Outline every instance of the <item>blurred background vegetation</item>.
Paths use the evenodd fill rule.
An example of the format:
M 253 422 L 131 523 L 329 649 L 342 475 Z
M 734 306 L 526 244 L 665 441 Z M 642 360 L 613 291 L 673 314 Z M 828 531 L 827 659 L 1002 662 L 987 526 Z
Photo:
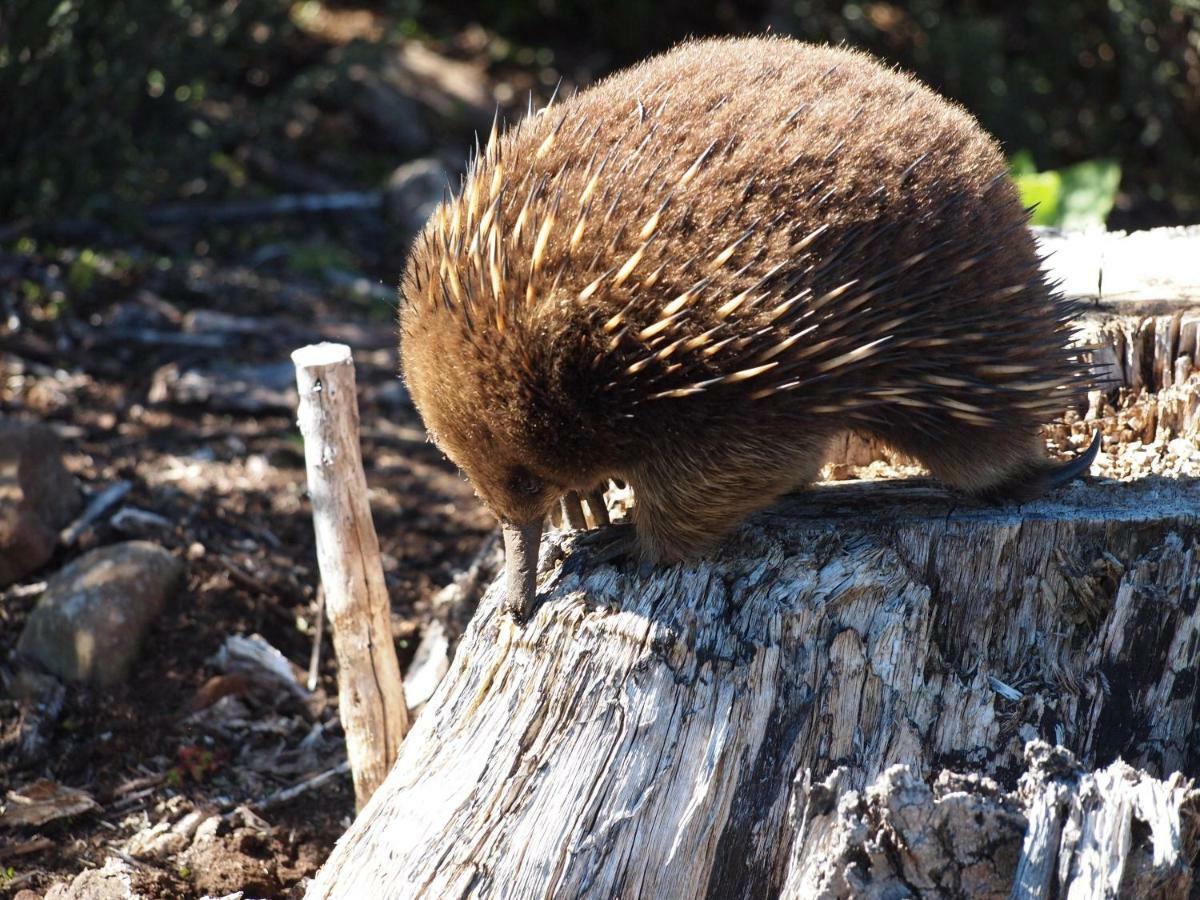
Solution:
M 61 238 L 72 222 L 100 222 L 117 231 L 140 227 L 145 208 L 166 202 L 216 202 L 296 192 L 378 189 L 405 160 L 437 156 L 453 171 L 496 103 L 512 118 L 563 81 L 565 91 L 691 35 L 777 31 L 813 41 L 846 42 L 899 64 L 971 110 L 1002 141 L 1043 221 L 1071 224 L 1107 219 L 1109 227 L 1142 227 L 1200 221 L 1200 0 L 916 0 L 908 3 L 816 0 L 699 3 L 676 0 L 462 0 L 453 4 L 406 0 L 331 2 L 310 0 L 0 0 L 0 238 L 7 241 L 55 222 Z

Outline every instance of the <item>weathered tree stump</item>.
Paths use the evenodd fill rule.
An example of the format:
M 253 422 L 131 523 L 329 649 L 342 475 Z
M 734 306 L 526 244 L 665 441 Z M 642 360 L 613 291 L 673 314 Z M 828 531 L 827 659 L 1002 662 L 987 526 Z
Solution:
M 1093 392 L 1088 410 L 1046 429 L 1058 449 L 1086 446 L 1098 426 L 1106 439 L 1095 472 L 1136 482 L 1075 485 L 1022 509 L 969 505 L 925 480 L 819 487 L 751 520 L 709 562 L 639 575 L 632 562 L 596 563 L 589 536 L 558 536 L 543 551 L 537 615 L 523 627 L 501 612 L 501 587 L 493 584 L 386 782 L 337 847 L 308 893 L 310 897 L 898 897 L 1188 897 L 1200 849 L 1200 732 L 1200 279 L 1189 262 L 1200 250 L 1200 231 L 1183 229 L 1128 235 L 1042 235 L 1052 275 L 1089 307 L 1079 336 L 1113 380 L 1110 390 Z M 829 477 L 904 471 L 909 462 L 871 439 L 852 434 L 832 450 Z
M 594 563 L 587 536 L 560 537 L 543 551 L 536 616 L 522 627 L 501 611 L 501 586 L 489 589 L 441 685 L 403 745 L 396 766 L 321 870 L 309 897 L 721 897 L 943 894 L 1038 896 L 1053 883 L 1062 895 L 1149 885 L 1160 896 L 1187 896 L 1199 840 L 1200 794 L 1171 773 L 1200 773 L 1200 479 L 1151 477 L 1130 484 L 1074 485 L 1022 509 L 970 505 L 926 481 L 821 486 L 749 521 L 711 561 L 639 574 L 633 562 Z M 1086 774 L 1035 743 L 1063 745 L 1089 771 L 1121 759 L 1130 766 Z

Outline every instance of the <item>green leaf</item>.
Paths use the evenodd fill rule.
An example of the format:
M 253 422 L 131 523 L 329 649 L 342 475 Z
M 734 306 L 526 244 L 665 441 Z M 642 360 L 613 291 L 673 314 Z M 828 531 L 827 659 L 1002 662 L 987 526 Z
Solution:
M 1055 171 L 1035 172 L 1031 155 L 1024 151 L 1010 159 L 1010 167 L 1024 206 L 1036 206 L 1031 219 L 1032 224 L 1077 230 L 1104 226 L 1114 203 L 1121 176 L 1120 164 L 1111 160 L 1091 160 Z
M 1033 155 L 1029 150 L 1025 149 L 1020 151 L 1012 156 L 1009 161 L 1010 172 L 1014 178 L 1019 176 L 1036 174 L 1036 166 Z
M 1057 226 L 1059 222 L 1059 211 L 1062 192 L 1062 180 L 1058 172 L 1046 172 L 1018 175 L 1014 179 L 1017 186 L 1022 204 L 1027 207 L 1035 207 L 1030 223 L 1036 225 Z
M 1061 170 L 1062 188 L 1060 210 L 1061 227 L 1068 229 L 1080 229 L 1104 225 L 1113 207 L 1121 175 L 1120 165 L 1114 160 L 1094 160 L 1077 164 Z

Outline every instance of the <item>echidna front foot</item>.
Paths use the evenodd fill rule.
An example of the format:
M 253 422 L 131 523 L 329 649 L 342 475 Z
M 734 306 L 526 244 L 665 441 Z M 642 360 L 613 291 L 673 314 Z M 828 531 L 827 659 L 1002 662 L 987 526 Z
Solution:
M 597 526 L 610 524 L 610 518 L 604 496 L 605 486 L 601 484 L 586 492 L 569 491 L 562 497 L 558 509 L 553 512 L 551 525 L 561 527 L 563 523 L 572 530 L 583 530 L 589 527 L 588 517 L 590 516 L 591 524 Z M 586 502 L 587 516 L 583 507 Z
M 636 556 L 638 549 L 637 536 L 632 524 L 622 522 L 601 527 L 585 532 L 574 539 L 574 549 L 587 551 L 589 561 L 593 564 L 604 564 L 622 559 Z

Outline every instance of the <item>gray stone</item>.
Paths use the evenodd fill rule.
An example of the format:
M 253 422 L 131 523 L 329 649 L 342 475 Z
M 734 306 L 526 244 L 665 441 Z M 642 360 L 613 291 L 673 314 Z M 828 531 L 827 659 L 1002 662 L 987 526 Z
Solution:
M 295 370 L 290 360 L 268 363 L 244 365 L 222 362 L 181 369 L 177 363 L 169 363 L 154 372 L 148 398 L 153 403 L 171 403 L 181 405 L 201 405 L 215 411 L 242 413 L 258 413 L 275 410 L 293 412 L 298 402 L 295 385 Z
M 142 541 L 132 541 L 95 549 L 71 563 L 52 577 L 26 624 L 18 643 L 18 652 L 66 680 L 87 682 L 101 686 L 112 686 L 126 677 L 147 627 L 160 612 L 166 599 L 183 575 L 184 563 L 157 545 Z
M 45 900 L 140 900 L 147 895 L 135 888 L 136 873 L 131 864 L 115 856 L 109 856 L 102 868 L 85 870 L 77 875 L 68 883 L 64 882 L 55 885 L 45 894 Z
M 42 566 L 53 554 L 61 528 L 68 523 L 80 508 L 81 498 L 77 484 L 61 463 L 62 448 L 57 436 L 45 426 L 0 418 L 0 587 L 6 586 Z
M 369 125 L 373 134 L 401 156 L 412 157 L 420 154 L 429 147 L 431 140 L 418 103 L 364 65 L 350 65 L 348 72 L 349 104 L 359 118 Z
M 450 182 L 447 168 L 438 159 L 419 159 L 398 167 L 391 176 L 385 193 L 384 210 L 387 219 L 398 226 L 407 236 L 416 236 L 442 200 L 447 187 Z

